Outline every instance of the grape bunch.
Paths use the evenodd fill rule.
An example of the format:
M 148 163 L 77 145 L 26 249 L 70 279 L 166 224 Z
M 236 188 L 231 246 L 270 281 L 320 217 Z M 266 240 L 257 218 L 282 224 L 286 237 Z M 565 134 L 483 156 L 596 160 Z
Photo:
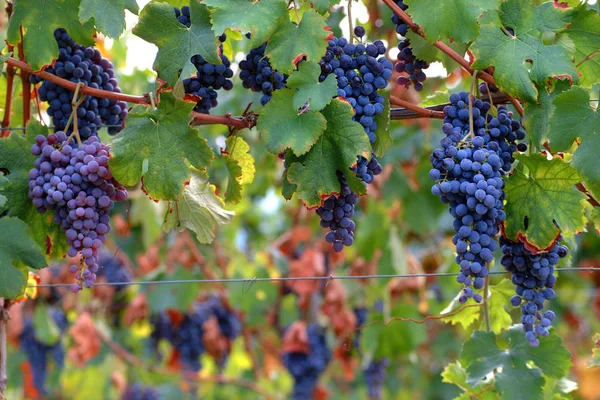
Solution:
M 288 75 L 280 73 L 272 68 L 269 61 L 269 57 L 264 55 L 267 43 L 265 43 L 254 49 L 250 50 L 245 59 L 239 63 L 240 73 L 240 77 L 244 88 L 252 90 L 254 92 L 262 92 L 263 95 L 259 101 L 263 105 L 270 101 L 273 92 L 286 86 Z
M 409 76 L 401 76 L 397 78 L 397 83 L 402 86 L 409 88 L 412 82 L 416 91 L 421 91 L 423 88 L 423 83 L 426 79 L 426 74 L 422 71 L 429 67 L 428 63 L 415 57 L 410 46 L 410 40 L 405 37 L 408 31 L 408 25 L 402 21 L 398 15 L 394 14 L 391 21 L 396 25 L 396 33 L 404 37 L 399 43 L 398 48 L 399 52 L 397 57 L 398 61 L 395 66 L 396 71 L 400 73 L 405 73 Z M 404 11 L 408 10 L 408 5 L 404 4 L 402 0 L 395 0 L 395 3 Z
M 484 82 L 483 82 L 479 84 L 479 92 L 484 95 L 487 95 L 491 93 L 498 93 L 499 91 L 499 89 L 495 86 L 491 84 L 487 84 Z
M 198 372 L 201 368 L 200 357 L 205 351 L 203 339 L 204 333 L 204 324 L 212 317 L 216 318 L 220 332 L 226 339 L 232 341 L 240 335 L 242 327 L 241 322 L 235 313 L 227 307 L 219 296 L 212 296 L 205 301 L 194 303 L 191 310 L 183 316 L 180 324 L 175 328 L 170 316 L 166 311 L 152 316 L 151 321 L 153 328 L 151 335 L 152 348 L 157 349 L 159 341 L 164 339 L 169 341 L 179 352 L 184 368 Z M 226 360 L 226 354 L 222 359 L 217 361 L 219 365 L 223 365 Z
M 340 196 L 332 195 L 324 201 L 323 206 L 317 208 L 316 212 L 321 218 L 320 222 L 321 226 L 330 230 L 325 236 L 326 241 L 332 244 L 334 251 L 341 252 L 345 246 L 351 246 L 354 241 L 354 235 L 355 223 L 351 218 L 353 217 L 355 205 L 358 200 L 358 195 L 352 191 L 347 184 L 345 176 L 338 170 L 337 175 L 341 185 Z
M 360 328 L 367 322 L 368 318 L 368 309 L 365 307 L 357 307 L 353 309 L 356 319 L 356 330 L 354 334 L 354 347 L 360 350 L 360 339 L 362 331 Z
M 497 117 L 488 112 L 491 107 L 489 103 L 474 98 L 470 99 L 466 92 L 450 95 L 451 105 L 444 108 L 445 118 L 442 130 L 446 135 L 441 141 L 442 148 L 434 150 L 430 158 L 433 168 L 429 173 L 430 178 L 437 182 L 432 186 L 432 193 L 440 198 L 442 202 L 449 205 L 449 212 L 454 218 L 453 227 L 456 233 L 452 240 L 456 247 L 456 260 L 461 270 L 457 277 L 457 281 L 466 285 L 459 300 L 462 304 L 472 297 L 476 302 L 481 302 L 483 296 L 473 291 L 484 288 L 484 278 L 488 275 L 487 264 L 493 260 L 493 253 L 498 247 L 495 238 L 499 231 L 498 224 L 505 220 L 506 215 L 503 209 L 504 187 L 503 175 L 510 170 L 514 159 L 513 154 L 517 149 L 516 141 L 524 138 L 525 134 L 519 122 L 512 120 L 512 114 L 503 106 L 499 107 Z M 469 101 L 473 101 L 473 132 L 470 132 L 469 119 Z
M 148 386 L 143 386 L 140 382 L 135 384 L 127 387 L 123 393 L 121 399 L 124 400 L 157 400 L 161 399 L 159 391 L 155 388 Z
M 377 400 L 381 399 L 382 392 L 383 386 L 385 382 L 387 374 L 387 369 L 390 364 L 389 360 L 387 358 L 383 358 L 379 360 L 375 360 L 371 361 L 367 367 L 363 372 L 367 384 L 369 397 L 370 399 Z
M 119 93 L 121 92 L 116 79 L 113 64 L 101 56 L 100 52 L 92 47 L 85 47 L 76 43 L 63 28 L 58 28 L 53 32 L 59 48 L 59 56 L 53 66 L 47 67 L 44 71 L 75 83 L 83 82 L 87 87 Z M 122 130 L 122 125 L 128 114 L 126 102 L 87 96 L 77 110 L 77 119 L 80 136 L 84 139 L 95 136 L 102 123 L 108 125 L 108 133 L 113 135 Z M 72 111 L 73 92 L 54 83 L 43 79 L 35 75 L 30 75 L 30 81 L 34 84 L 43 82 L 38 91 L 41 100 L 48 102 L 47 114 L 52 118 L 55 132 L 64 131 Z M 72 122 L 67 132 L 71 134 L 73 127 Z
M 99 266 L 98 272 L 96 273 L 97 277 L 105 277 L 108 283 L 124 283 L 131 282 L 133 277 L 131 273 L 119 258 L 115 257 L 111 252 L 103 251 L 99 253 L 97 262 Z M 129 286 L 125 284 L 115 285 L 115 288 L 117 293 Z
M 98 251 L 106 239 L 106 235 L 110 229 L 110 212 L 114 205 L 114 201 L 125 201 L 128 193 L 112 176 L 108 168 L 109 147 L 99 142 L 98 138 L 93 136 L 84 141 L 79 149 L 71 147 L 64 132 L 60 131 L 47 136 L 38 135 L 31 149 L 32 154 L 38 157 L 29 173 L 29 196 L 37 210 L 41 213 L 52 209 L 54 213 L 54 221 L 60 225 L 65 234 L 69 244 L 68 255 L 74 257 L 80 254 L 80 265 L 70 265 L 69 270 L 76 275 L 76 281 L 70 289 L 74 292 L 81 290 L 84 286 L 89 288 L 93 286 L 99 268 L 98 261 Z
M 193 110 L 200 113 L 208 114 L 211 108 L 217 106 L 217 101 L 218 93 L 215 91 L 220 89 L 231 90 L 233 87 L 233 83 L 230 79 L 233 75 L 230 60 L 223 53 L 222 43 L 219 48 L 220 52 L 220 57 L 222 64 L 213 64 L 208 62 L 200 55 L 195 55 L 190 59 L 197 71 L 197 76 L 183 80 L 185 93 L 201 97 Z M 185 6 L 180 9 L 174 7 L 175 14 L 179 22 L 189 28 L 191 26 L 189 6 Z M 225 41 L 227 37 L 224 33 L 218 38 L 221 42 Z
M 308 354 L 301 352 L 292 352 L 284 353 L 282 357 L 284 364 L 294 379 L 294 386 L 292 396 L 293 400 L 304 400 L 313 398 L 313 394 L 317 385 L 320 375 L 324 372 L 332 357 L 331 351 L 327 346 L 325 333 L 321 327 L 315 324 L 313 324 L 307 327 L 308 340 L 310 349 Z
M 554 287 L 557 279 L 554 273 L 554 267 L 568 252 L 568 248 L 560 243 L 563 236 L 559 236 L 549 251 L 534 254 L 521 243 L 511 241 L 503 237 L 499 238 L 503 255 L 501 261 L 506 270 L 511 273 L 511 280 L 515 287 L 516 295 L 511 298 L 511 304 L 516 307 L 520 305 L 522 314 L 521 321 L 525 332 L 525 336 L 533 347 L 539 346 L 539 337 L 548 336 L 552 321 L 555 317 L 554 311 L 548 310 L 544 311 L 544 300 L 552 300 L 555 296 Z
M 376 158 L 374 154 L 371 155 L 371 161 L 362 156 L 358 156 L 357 163 L 355 167 L 351 168 L 351 171 L 355 172 L 356 176 L 363 181 L 368 184 L 373 182 L 374 176 L 379 175 L 382 171 L 382 167 Z
M 46 382 L 48 363 L 50 356 L 58 368 L 62 368 L 64 364 L 65 352 L 60 338 L 55 344 L 51 345 L 41 341 L 36 336 L 36 331 L 31 317 L 26 317 L 23 325 L 23 329 L 19 337 L 20 348 L 26 356 L 32 370 L 33 380 L 33 384 L 42 397 L 47 394 Z M 59 330 L 61 335 L 65 333 L 68 325 L 68 321 L 63 311 L 57 308 L 50 308 L 52 319 L 54 323 Z

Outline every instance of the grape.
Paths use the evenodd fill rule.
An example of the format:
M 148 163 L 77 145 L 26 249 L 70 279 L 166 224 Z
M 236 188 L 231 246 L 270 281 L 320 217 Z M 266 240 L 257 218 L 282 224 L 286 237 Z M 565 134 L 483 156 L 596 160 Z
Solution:
M 115 257 L 112 253 L 104 251 L 99 253 L 97 263 L 99 267 L 96 273 L 97 277 L 101 277 L 104 276 L 109 283 L 115 283 L 132 282 L 132 275 L 131 273 L 119 258 Z M 117 292 L 119 292 L 126 288 L 129 285 L 117 285 L 115 287 Z
M 454 218 L 453 227 L 456 233 L 453 238 L 457 253 L 456 260 L 461 269 L 456 280 L 466 286 L 458 300 L 463 303 L 472 298 L 477 302 L 482 301 L 482 296 L 474 291 L 484 288 L 484 278 L 488 275 L 487 264 L 493 260 L 493 253 L 498 247 L 495 237 L 499 231 L 498 226 L 506 217 L 503 207 L 504 196 L 502 176 L 511 170 L 514 159 L 513 154 L 517 149 L 516 141 L 524 139 L 525 133 L 518 121 L 512 121 L 512 114 L 503 106 L 498 107 L 497 118 L 488 112 L 492 105 L 478 99 L 470 99 L 466 92 L 450 95 L 451 105 L 444 108 L 445 119 L 442 129 L 446 136 L 441 140 L 442 148 L 434 150 L 430 158 L 433 168 L 428 175 L 436 182 L 432 188 L 432 193 L 440 197 L 441 201 L 449 205 L 449 212 Z M 467 136 L 470 132 L 468 107 L 470 100 L 473 104 L 473 136 Z
M 520 306 L 522 315 L 521 320 L 526 337 L 533 347 L 537 347 L 539 343 L 539 337 L 548 336 L 551 322 L 556 315 L 550 310 L 543 311 L 544 301 L 553 299 L 555 294 L 553 290 L 556 280 L 554 273 L 554 267 L 568 252 L 568 248 L 560 244 L 563 236 L 559 236 L 549 251 L 534 254 L 521 243 L 512 241 L 504 237 L 500 238 L 503 256 L 500 263 L 511 273 L 511 280 L 515 287 L 516 295 L 509 300 L 514 307 Z
M 116 79 L 112 63 L 101 56 L 100 52 L 92 47 L 85 47 L 76 43 L 63 28 L 59 28 L 54 31 L 54 36 L 59 48 L 59 56 L 54 66 L 46 67 L 44 71 L 75 83 L 83 82 L 88 87 L 121 93 Z M 122 125 L 128 114 L 126 102 L 87 96 L 77 110 L 77 118 L 80 137 L 84 139 L 97 135 L 97 131 L 103 122 L 109 125 L 117 125 L 108 127 L 108 133 L 113 135 L 122 130 Z M 49 102 L 48 114 L 52 119 L 55 132 L 64 131 L 67 122 L 72 112 L 71 104 L 74 92 L 32 74 L 29 79 L 33 84 L 42 83 L 38 90 L 40 100 Z M 72 122 L 67 133 L 71 133 L 74 126 Z
M 250 89 L 254 92 L 262 92 L 263 94 L 260 101 L 263 106 L 272 98 L 272 93 L 286 86 L 288 75 L 280 73 L 272 68 L 269 61 L 269 57 L 265 56 L 266 42 L 260 46 L 250 51 L 244 60 L 239 63 L 240 72 L 240 76 L 244 88 Z
M 158 400 L 161 398 L 158 390 L 152 387 L 148 386 L 143 386 L 140 382 L 135 384 L 127 387 L 123 394 L 121 398 L 123 400 Z
M 357 37 L 362 38 L 366 33 L 365 28 L 362 26 L 356 26 L 354 29 L 354 33 Z
M 50 355 L 55 363 L 61 369 L 64 365 L 65 352 L 61 340 L 52 345 L 39 341 L 36 336 L 36 331 L 31 317 L 26 317 L 23 324 L 23 329 L 19 337 L 20 348 L 26 356 L 32 370 L 34 386 L 41 395 L 47 395 L 46 384 L 48 361 Z M 50 308 L 52 318 L 59 330 L 61 335 L 65 333 L 68 323 L 65 315 L 61 309 Z
M 108 168 L 109 147 L 99 142 L 98 138 L 93 136 L 83 142 L 81 148 L 74 148 L 68 143 L 66 132 L 60 131 L 47 137 L 38 134 L 31 149 L 33 155 L 38 156 L 33 169 L 29 172 L 29 195 L 34 205 L 41 214 L 51 209 L 54 213 L 54 221 L 59 224 L 64 232 L 69 246 L 68 255 L 72 257 L 81 254 L 79 265 L 73 265 L 68 269 L 75 271 L 76 282 L 70 290 L 76 292 L 85 287 L 92 287 L 98 271 L 98 250 L 104 242 L 109 229 L 110 213 L 116 200 L 126 200 L 127 192 L 112 176 Z M 52 156 L 58 152 L 62 155 L 60 159 Z
M 201 113 L 208 114 L 210 109 L 218 105 L 217 99 L 218 95 L 216 91 L 220 89 L 231 90 L 234 86 L 230 79 L 233 75 L 230 61 L 223 53 L 223 45 L 221 44 L 219 48 L 220 57 L 222 64 L 213 64 L 209 63 L 200 55 L 196 55 L 192 56 L 191 61 L 196 68 L 198 76 L 186 79 L 183 82 L 185 93 L 195 95 L 201 98 L 195 106 L 194 111 Z M 189 17 L 189 6 L 185 6 L 180 10 L 175 7 L 174 12 L 180 23 L 188 27 L 192 26 Z M 221 42 L 225 41 L 227 37 L 224 33 L 218 38 Z
M 499 91 L 497 87 L 493 85 L 488 83 L 483 82 L 479 84 L 479 89 L 480 93 L 484 95 L 488 95 L 490 91 L 492 93 L 496 93 Z M 489 87 L 489 92 L 488 90 Z
M 367 383 L 369 396 L 371 399 L 376 400 L 381 399 L 382 392 L 382 388 L 385 382 L 387 374 L 387 368 L 390 363 L 387 358 L 383 358 L 379 360 L 373 360 L 363 372 Z
M 357 307 L 353 310 L 356 317 L 356 328 L 359 329 L 355 331 L 354 342 L 354 346 L 360 350 L 360 338 L 362 331 L 360 328 L 365 324 L 368 318 L 368 312 L 367 308 L 363 307 Z
M 307 327 L 307 333 L 309 345 L 309 353 L 297 352 L 285 352 L 282 357 L 284 364 L 294 379 L 294 386 L 291 398 L 295 400 L 301 400 L 312 399 L 320 375 L 324 372 L 332 357 L 331 351 L 328 347 L 323 329 L 315 323 Z
M 398 45 L 399 52 L 397 57 L 398 62 L 395 66 L 396 71 L 400 73 L 406 73 L 408 77 L 403 75 L 397 78 L 397 83 L 408 88 L 412 83 L 417 91 L 423 90 L 423 83 L 426 79 L 426 74 L 422 71 L 429 67 L 428 63 L 415 57 L 411 48 L 409 39 L 403 38 Z M 405 37 L 408 31 L 408 25 L 403 22 L 395 13 L 392 17 L 392 21 L 396 26 L 396 32 L 401 36 Z M 395 0 L 395 2 L 402 10 L 406 11 L 409 7 L 400 0 Z

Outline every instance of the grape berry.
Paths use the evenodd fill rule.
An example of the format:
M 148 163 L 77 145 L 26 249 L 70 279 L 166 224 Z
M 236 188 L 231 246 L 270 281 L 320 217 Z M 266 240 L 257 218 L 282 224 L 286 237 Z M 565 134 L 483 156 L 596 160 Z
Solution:
M 259 101 L 263 105 L 270 101 L 273 92 L 286 86 L 288 75 L 282 74 L 271 67 L 268 57 L 264 55 L 267 44 L 266 42 L 257 48 L 250 50 L 246 58 L 239 63 L 240 73 L 240 77 L 244 88 L 252 90 L 254 92 L 262 92 L 263 95 Z

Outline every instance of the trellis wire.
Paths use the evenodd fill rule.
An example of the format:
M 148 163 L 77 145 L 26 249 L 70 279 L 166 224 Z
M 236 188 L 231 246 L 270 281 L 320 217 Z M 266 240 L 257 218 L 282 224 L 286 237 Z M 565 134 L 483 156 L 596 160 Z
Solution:
M 204 279 L 173 280 L 155 281 L 107 282 L 99 282 L 94 284 L 94 286 L 112 286 L 145 285 L 186 284 L 234 283 L 251 284 L 259 282 L 275 282 L 298 281 L 323 281 L 344 280 L 367 279 L 415 278 L 420 277 L 441 277 L 456 276 L 458 273 L 450 272 L 441 272 L 439 273 L 392 274 L 384 275 L 359 275 L 355 276 L 339 275 L 304 277 L 298 277 L 240 278 Z M 600 267 L 574 267 L 572 268 L 556 268 L 555 271 L 600 271 Z M 62 284 L 49 284 L 29 285 L 28 288 L 35 288 L 72 287 L 70 283 Z M 506 272 L 496 271 L 488 273 L 491 275 L 503 275 L 508 273 Z

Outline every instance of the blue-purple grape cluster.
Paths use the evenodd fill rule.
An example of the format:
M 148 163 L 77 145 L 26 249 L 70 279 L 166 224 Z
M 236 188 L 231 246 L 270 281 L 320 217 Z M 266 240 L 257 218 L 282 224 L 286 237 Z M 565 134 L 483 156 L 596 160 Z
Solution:
M 185 368 L 198 372 L 201 368 L 200 357 L 205 351 L 203 340 L 204 332 L 204 325 L 211 317 L 215 317 L 218 323 L 221 334 L 229 340 L 233 340 L 240 335 L 242 328 L 241 322 L 235 313 L 225 305 L 219 296 L 212 296 L 205 301 L 193 304 L 192 309 L 184 315 L 180 324 L 175 328 L 168 313 L 162 312 L 151 317 L 151 322 L 153 329 L 151 336 L 151 345 L 156 350 L 161 339 L 167 340 L 179 351 L 182 363 Z M 224 365 L 227 355 L 224 355 L 222 360 L 216 360 L 219 365 Z
M 284 364 L 294 379 L 294 386 L 291 398 L 295 400 L 301 400 L 312 399 L 316 387 L 320 376 L 324 372 L 332 357 L 331 351 L 327 345 L 324 329 L 315 323 L 307 327 L 308 340 L 310 349 L 308 354 L 301 352 L 292 352 L 284 353 L 282 357 Z
M 397 57 L 398 61 L 395 66 L 396 71 L 400 73 L 405 73 L 409 76 L 401 76 L 397 78 L 397 83 L 402 86 L 409 88 L 412 82 L 416 91 L 421 91 L 423 88 L 423 83 L 426 79 L 426 74 L 422 71 L 430 67 L 426 61 L 418 59 L 414 56 L 412 49 L 410 46 L 410 40 L 405 37 L 409 29 L 407 24 L 403 22 L 397 14 L 392 15 L 392 21 L 396 26 L 396 33 L 404 38 L 399 42 L 398 47 L 399 52 Z M 395 0 L 395 3 L 404 11 L 408 10 L 408 5 L 404 4 L 403 0 Z
M 122 395 L 121 400 L 160 400 L 161 396 L 159 391 L 155 388 L 150 386 L 145 386 L 140 383 L 137 383 L 131 386 L 128 386 Z
M 330 73 L 335 74 L 338 86 L 338 96 L 343 98 L 351 104 L 355 111 L 354 120 L 360 123 L 364 128 L 371 143 L 375 143 L 377 126 L 376 116 L 384 112 L 384 99 L 377 91 L 385 88 L 392 75 L 393 64 L 385 58 L 386 48 L 382 41 L 378 40 L 371 44 L 350 44 L 347 39 L 333 37 L 328 43 L 326 54 L 320 62 L 321 69 L 320 82 L 324 81 Z
M 38 157 L 29 173 L 29 196 L 40 214 L 52 209 L 54 213 L 54 221 L 60 225 L 65 234 L 70 247 L 67 252 L 70 257 L 81 256 L 79 265 L 72 264 L 69 269 L 76 275 L 76 281 L 71 288 L 75 293 L 85 287 L 92 287 L 98 271 L 98 251 L 102 246 L 110 229 L 110 212 L 114 205 L 114 201 L 125 201 L 128 193 L 112 176 L 108 167 L 109 147 L 99 142 L 98 138 L 93 136 L 84 141 L 80 148 L 74 148 L 68 143 L 66 132 L 61 131 L 47 136 L 38 135 L 31 149 L 32 154 Z
M 92 47 L 85 47 L 76 43 L 63 28 L 58 28 L 53 32 L 59 48 L 59 56 L 53 66 L 47 67 L 44 71 L 75 83 L 83 82 L 87 87 L 121 93 L 115 74 L 112 62 L 101 56 L 100 52 Z M 122 125 L 128 114 L 126 102 L 87 96 L 77 110 L 77 119 L 80 136 L 84 139 L 95 136 L 102 123 L 108 125 L 108 133 L 113 135 L 122 130 Z M 64 131 L 72 111 L 73 92 L 54 83 L 34 75 L 30 75 L 30 81 L 34 84 L 42 82 L 38 92 L 40 100 L 48 102 L 47 114 L 52 118 L 55 132 Z M 73 129 L 73 122 L 67 132 L 71 133 Z
M 262 92 L 263 95 L 259 102 L 264 105 L 271 100 L 273 92 L 286 86 L 288 75 L 280 73 L 272 68 L 269 61 L 269 57 L 264 55 L 267 43 L 265 43 L 254 49 L 250 50 L 245 59 L 239 63 L 240 73 L 240 77 L 243 87 L 254 92 Z
M 339 170 L 337 173 L 341 188 L 339 196 L 332 195 L 324 201 L 324 205 L 316 209 L 316 213 L 321 217 L 320 224 L 323 228 L 329 228 L 330 230 L 325 236 L 326 241 L 332 244 L 334 251 L 341 252 L 345 246 L 351 246 L 354 241 L 354 236 L 355 222 L 351 219 L 354 215 L 354 209 L 358 199 L 358 195 L 352 191 L 347 184 L 345 176 Z
M 370 160 L 369 160 L 362 156 L 358 156 L 358 160 L 356 166 L 350 169 L 355 172 L 356 176 L 364 182 L 368 184 L 373 182 L 374 176 L 379 175 L 382 171 L 382 167 L 373 153 Z
M 522 140 L 525 135 L 519 122 L 512 120 L 511 115 L 505 107 L 498 107 L 497 118 L 488 112 L 491 107 L 489 103 L 474 98 L 470 99 L 466 92 L 450 95 L 451 105 L 444 108 L 445 116 L 443 130 L 446 136 L 441 140 L 442 148 L 434 150 L 430 158 L 433 167 L 428 175 L 436 182 L 432 187 L 432 193 L 440 198 L 443 203 L 449 204 L 449 212 L 454 218 L 453 226 L 456 233 L 453 238 L 457 253 L 456 260 L 461 269 L 457 277 L 457 281 L 466 285 L 459 300 L 462 304 L 472 297 L 476 302 L 482 301 L 482 296 L 474 291 L 484 288 L 484 278 L 488 275 L 487 264 L 493 260 L 493 253 L 497 248 L 495 237 L 499 231 L 498 224 L 505 220 L 506 215 L 503 209 L 504 191 L 504 182 L 502 176 L 511 169 L 514 159 L 513 154 L 517 149 L 516 140 Z M 471 136 L 469 122 L 469 101 L 473 102 L 473 131 Z
M 356 319 L 356 330 L 354 334 L 354 347 L 360 351 L 360 339 L 362 331 L 360 328 L 367 322 L 368 318 L 368 309 L 365 307 L 357 307 L 353 309 Z
M 131 282 L 133 277 L 131 273 L 119 258 L 114 256 L 111 252 L 104 251 L 99 252 L 98 261 L 99 269 L 97 273 L 96 272 L 97 277 L 105 277 L 108 283 L 124 283 Z M 116 291 L 117 293 L 129 286 L 125 284 L 120 284 L 115 286 Z
M 200 55 L 195 55 L 190 59 L 197 71 L 197 76 L 183 80 L 184 89 L 185 93 L 195 95 L 201 98 L 195 106 L 194 111 L 201 113 L 208 114 L 211 108 L 216 107 L 218 103 L 217 98 L 219 94 L 215 91 L 220 89 L 229 90 L 233 89 L 233 83 L 230 79 L 233 75 L 230 60 L 223 53 L 223 47 L 221 43 L 220 48 L 220 57 L 222 64 L 213 64 L 208 62 Z M 180 10 L 174 6 L 174 11 L 178 21 L 187 27 L 191 26 L 189 6 L 184 6 Z M 225 41 L 227 37 L 224 33 L 218 38 L 221 42 Z
M 23 325 L 23 329 L 19 337 L 19 341 L 20 347 L 26 356 L 30 365 L 33 377 L 33 383 L 37 391 L 43 396 L 47 395 L 47 388 L 46 383 L 48 362 L 51 357 L 58 368 L 62 368 L 64 364 L 65 353 L 64 348 L 60 339 L 55 343 L 51 345 L 38 340 L 32 318 L 26 317 Z M 62 310 L 55 308 L 50 308 L 52 319 L 62 336 L 66 331 L 68 324 L 66 317 Z
M 369 398 L 373 400 L 377 400 L 381 399 L 383 386 L 385 382 L 387 375 L 387 369 L 390 364 L 389 360 L 387 358 L 383 358 L 379 360 L 374 360 L 370 362 L 366 369 L 362 370 L 367 384 Z
M 503 256 L 500 262 L 511 275 L 511 280 L 515 287 L 516 295 L 511 298 L 511 306 L 520 306 L 522 315 L 521 320 L 525 332 L 525 336 L 533 347 L 539 346 L 539 337 L 548 336 L 552 321 L 555 317 L 554 311 L 548 310 L 544 311 L 544 300 L 552 300 L 555 296 L 554 288 L 556 281 L 554 270 L 559 261 L 568 254 L 568 248 L 560 243 L 563 237 L 559 236 L 549 251 L 542 252 L 535 254 L 525 247 L 523 243 L 511 241 L 501 236 L 500 240 Z

